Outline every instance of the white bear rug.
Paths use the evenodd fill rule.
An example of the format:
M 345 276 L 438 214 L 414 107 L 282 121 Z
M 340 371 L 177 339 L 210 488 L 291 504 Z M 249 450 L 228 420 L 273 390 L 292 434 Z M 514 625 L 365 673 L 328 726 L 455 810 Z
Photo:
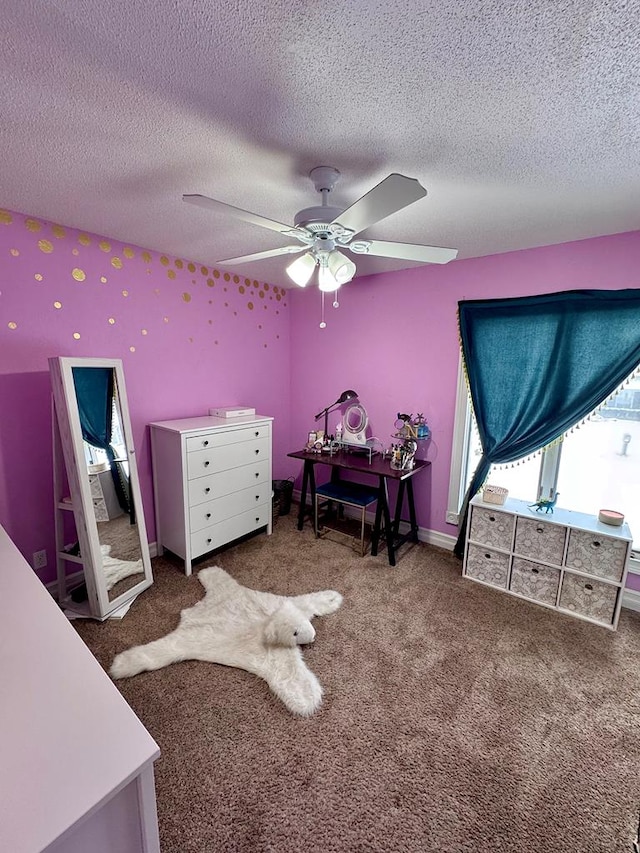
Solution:
M 328 590 L 293 596 L 280 596 L 243 587 L 218 566 L 201 569 L 197 576 L 207 592 L 204 598 L 192 607 L 182 610 L 178 627 L 163 638 L 135 647 L 116 655 L 109 673 L 115 679 L 129 677 L 144 671 L 159 669 L 172 663 L 187 660 L 205 661 L 243 669 L 264 679 L 291 712 L 301 715 L 310 715 L 320 706 L 322 689 L 317 677 L 305 666 L 299 646 L 314 641 L 315 631 L 310 620 L 316 616 L 326 615 L 336 611 L 342 603 L 342 596 L 336 591 Z

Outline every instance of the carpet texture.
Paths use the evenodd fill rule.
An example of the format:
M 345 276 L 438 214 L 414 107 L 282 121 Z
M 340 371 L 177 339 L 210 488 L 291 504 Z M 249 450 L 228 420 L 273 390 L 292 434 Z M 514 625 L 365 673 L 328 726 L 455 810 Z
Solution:
M 271 537 L 259 535 L 195 566 L 220 565 L 243 585 L 285 596 L 323 588 L 338 590 L 345 597 L 340 611 L 316 623 L 317 639 L 303 654 L 325 689 L 319 712 L 308 718 L 293 717 L 261 680 L 239 670 L 191 660 L 115 683 L 162 749 L 155 768 L 162 853 L 325 853 L 406 851 L 410 853 L 524 853 L 630 853 L 640 802 L 640 615 L 624 610 L 616 634 L 462 579 L 460 562 L 446 551 L 428 545 L 404 546 L 397 567 L 390 567 L 385 556 L 360 558 L 342 544 L 315 539 L 309 526 L 299 533 L 293 515 L 280 517 Z M 159 638 L 175 628 L 181 611 L 203 597 L 197 574 L 185 578 L 177 561 L 154 558 L 155 584 L 138 598 L 122 621 L 72 623 L 106 670 L 117 652 Z
M 194 606 L 181 611 L 178 627 L 163 637 L 117 654 L 109 671 L 114 679 L 134 676 L 144 671 L 153 671 L 177 662 L 195 660 L 241 668 L 263 679 L 292 713 L 307 716 L 318 709 L 322 696 L 322 688 L 316 677 L 305 665 L 299 645 L 313 643 L 315 632 L 310 620 L 315 617 L 332 613 L 340 607 L 343 598 L 334 589 L 292 596 L 281 596 L 250 589 L 241 585 L 219 566 L 201 569 L 196 576 L 207 592 Z

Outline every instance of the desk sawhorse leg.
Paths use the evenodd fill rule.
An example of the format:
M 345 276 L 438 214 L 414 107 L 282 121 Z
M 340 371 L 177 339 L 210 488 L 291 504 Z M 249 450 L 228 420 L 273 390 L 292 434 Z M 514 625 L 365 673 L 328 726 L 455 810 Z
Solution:
M 381 521 L 384 516 L 385 531 L 384 536 L 387 548 L 390 566 L 396 566 L 396 554 L 400 547 L 407 541 L 418 542 L 418 528 L 414 502 L 413 485 L 411 479 L 399 481 L 393 523 L 391 523 L 388 499 L 387 483 L 385 477 L 380 477 L 379 491 L 381 496 L 378 501 L 371 550 L 372 556 L 376 556 L 381 532 Z M 410 527 L 406 534 L 400 535 L 399 531 L 405 492 L 406 491 Z
M 297 529 L 302 531 L 304 523 L 305 516 L 309 513 L 313 519 L 315 503 L 315 493 L 316 489 L 315 482 L 314 465 L 315 463 L 309 460 L 304 460 L 303 472 Z M 311 507 L 309 511 L 306 505 L 307 489 L 310 489 L 311 503 Z

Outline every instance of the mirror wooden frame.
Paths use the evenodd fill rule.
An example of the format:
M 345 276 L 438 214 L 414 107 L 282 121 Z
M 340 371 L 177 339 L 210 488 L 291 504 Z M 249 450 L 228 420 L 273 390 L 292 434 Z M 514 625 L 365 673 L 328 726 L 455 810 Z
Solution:
M 87 593 L 89 616 L 103 620 L 134 598 L 153 583 L 153 578 L 127 397 L 122 360 L 118 359 L 55 357 L 49 359 L 53 401 L 54 431 L 57 425 L 66 471 Z M 120 410 L 122 431 L 129 465 L 129 481 L 130 497 L 135 508 L 135 519 L 139 536 L 143 573 L 143 579 L 110 601 L 109 597 L 87 464 L 73 373 L 74 368 L 109 368 L 113 370 Z M 65 575 L 66 569 L 58 557 L 58 581 L 60 598 L 64 599 L 66 590 Z

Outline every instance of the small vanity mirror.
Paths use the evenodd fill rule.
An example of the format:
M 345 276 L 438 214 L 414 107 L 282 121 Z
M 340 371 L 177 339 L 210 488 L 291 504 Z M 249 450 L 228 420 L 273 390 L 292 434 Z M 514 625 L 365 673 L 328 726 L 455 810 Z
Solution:
M 73 510 L 77 539 L 76 548 L 62 552 L 58 548 L 58 580 L 61 600 L 66 597 L 66 564 L 69 560 L 82 563 L 86 593 L 85 606 L 93 617 L 103 619 L 133 598 L 152 583 L 152 574 L 122 363 L 116 359 L 70 358 L 60 357 L 49 360 L 54 402 L 54 433 L 63 456 L 70 496 L 66 507 Z M 64 515 L 64 500 L 57 494 L 57 515 Z M 77 605 L 82 605 L 82 591 L 72 599 Z M 57 519 L 56 526 L 58 532 L 65 522 Z

